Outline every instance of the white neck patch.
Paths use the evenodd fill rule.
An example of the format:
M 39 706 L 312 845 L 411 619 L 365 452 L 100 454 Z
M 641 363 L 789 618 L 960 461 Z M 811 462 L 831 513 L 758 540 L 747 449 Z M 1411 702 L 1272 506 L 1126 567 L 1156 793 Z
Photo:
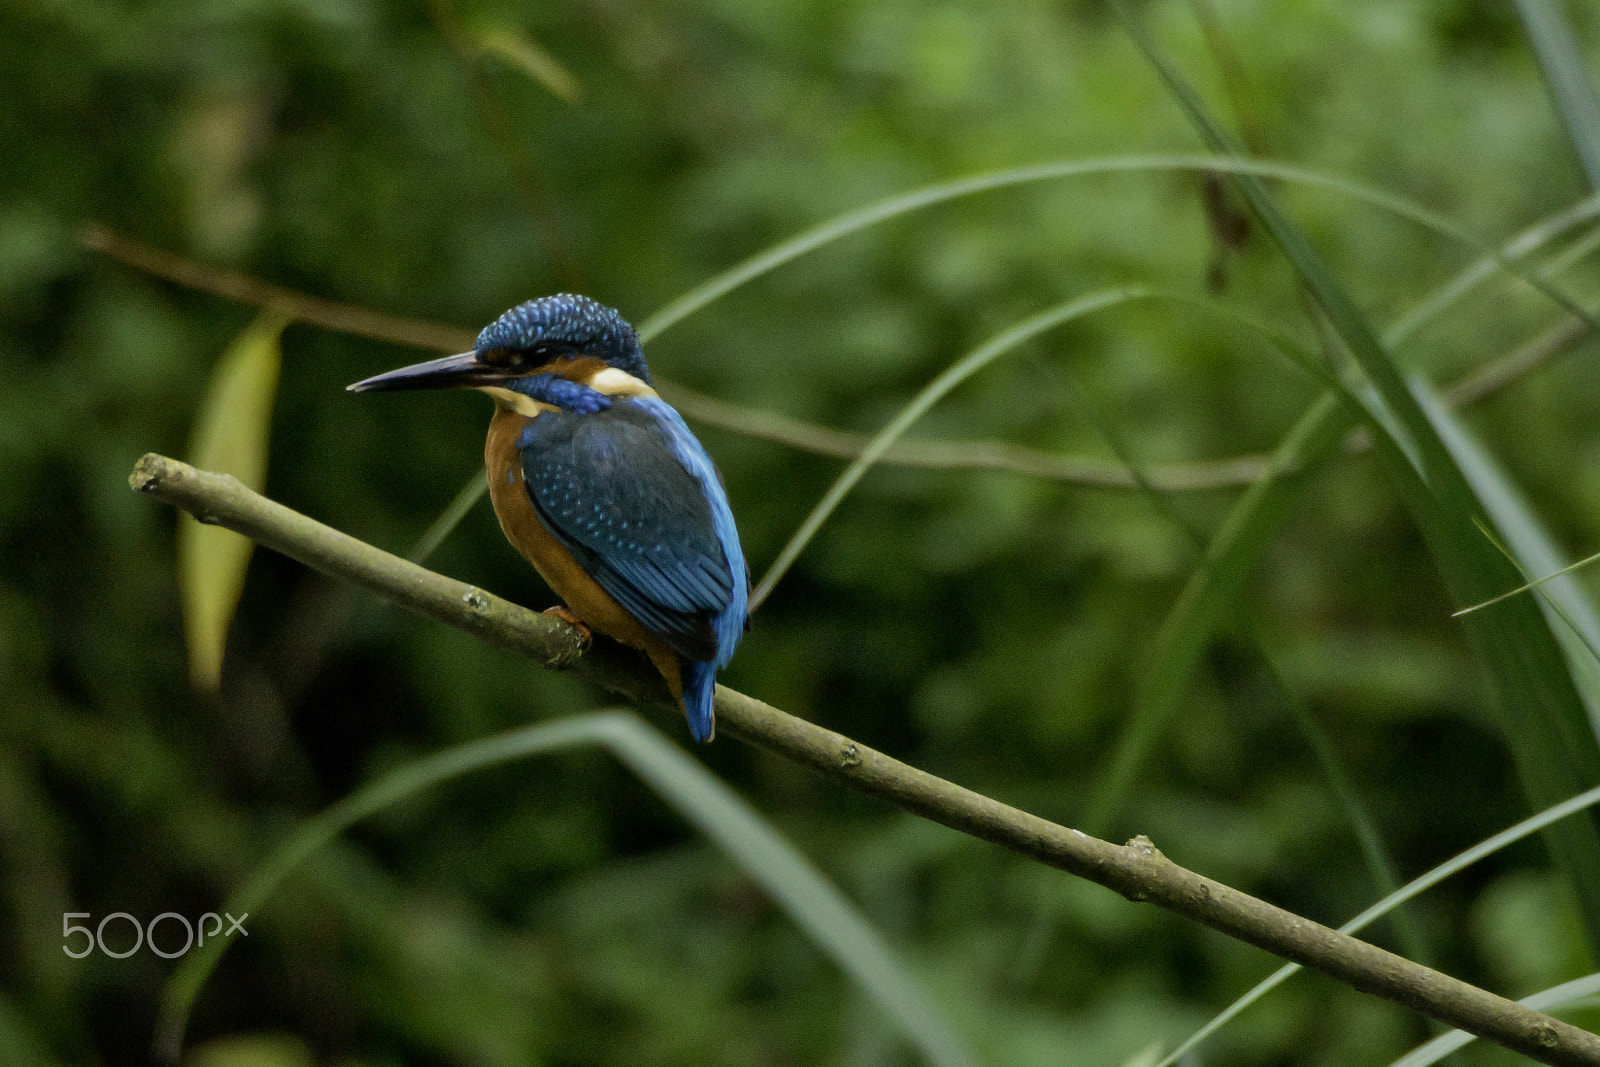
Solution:
M 605 395 L 620 396 L 645 396 L 654 397 L 658 395 L 655 390 L 638 378 L 620 369 L 607 366 L 593 375 L 586 384 L 592 389 Z

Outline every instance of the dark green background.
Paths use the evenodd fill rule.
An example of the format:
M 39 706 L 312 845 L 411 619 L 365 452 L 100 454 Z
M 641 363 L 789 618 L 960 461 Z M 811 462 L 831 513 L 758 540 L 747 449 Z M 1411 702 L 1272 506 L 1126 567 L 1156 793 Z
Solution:
M 290 827 L 389 766 L 506 728 L 604 706 L 603 694 L 341 588 L 267 551 L 255 557 L 217 701 L 189 692 L 174 569 L 173 512 L 125 487 L 143 451 L 181 455 L 208 371 L 255 310 L 155 280 L 80 247 L 76 227 L 91 219 L 158 247 L 329 299 L 475 329 L 523 298 L 577 288 L 639 320 L 721 269 L 831 215 L 931 182 L 1037 161 L 1198 148 L 1182 117 L 1099 4 L 687 0 L 681 3 L 59 2 L 0 8 L 0 1044 L 12 1063 L 140 1063 L 168 963 L 153 956 L 66 958 L 60 915 L 212 911 Z M 606 756 L 591 752 L 521 763 L 450 785 L 366 823 L 284 885 L 200 996 L 190 1036 L 298 1035 L 261 1053 L 273 1064 L 878 1064 L 913 1060 L 883 1017 L 748 879 Z M 1161 621 L 1195 562 L 1189 540 L 1139 493 L 1076 488 L 1013 474 L 880 468 L 869 474 L 760 613 L 725 682 L 964 785 L 1070 825 L 1090 804 Z M 1219 298 L 1310 338 L 1290 272 L 1260 233 L 1219 248 L 1194 176 L 1161 172 L 1053 182 L 959 201 L 881 226 L 780 269 L 673 328 L 647 349 L 656 374 L 731 401 L 844 429 L 875 431 L 949 362 L 1013 320 L 1100 286 L 1140 282 Z M 695 752 L 792 838 L 877 924 L 986 1063 L 1119 1063 L 1154 1040 L 1177 1041 L 1276 965 L 1262 953 L 840 789 L 726 739 Z M 1262 155 L 1369 181 L 1499 238 L 1582 197 L 1583 183 L 1511 6 L 1485 0 L 1217 3 L 1243 81 L 1229 97 L 1188 4 L 1145 5 L 1154 32 Z M 1470 657 L 1419 538 L 1371 457 L 1325 469 L 1250 585 L 1248 610 L 1290 686 L 1329 732 L 1406 878 L 1528 814 Z M 1260 342 L 1193 308 L 1158 302 L 1094 316 L 1008 356 L 934 409 L 914 436 L 1003 439 L 1062 454 L 1111 455 L 1073 395 L 1074 381 L 1152 466 L 1270 449 L 1316 390 Z M 1330 790 L 1247 645 L 1215 646 L 1110 836 L 1146 833 L 1173 859 L 1323 922 L 1340 923 L 1379 895 Z M 470 394 L 352 398 L 343 384 L 419 357 L 416 351 L 294 324 L 286 331 L 267 492 L 380 547 L 406 551 L 479 463 L 489 404 Z M 1412 907 L 1438 965 L 1515 997 L 1590 970 L 1565 892 L 1534 841 L 1459 876 Z M 1470 420 L 1574 551 L 1600 543 L 1593 350 L 1586 348 L 1472 409 Z M 1298 977 L 1207 1048 L 1205 1063 L 1372 1063 L 1427 1036 L 1416 1017 L 1316 977 Z M 1388 322 L 1470 260 L 1469 250 L 1339 194 L 1286 185 L 1277 190 L 1375 320 Z M 697 425 L 724 475 L 758 577 L 842 464 Z M 1401 356 L 1443 382 L 1490 360 L 1556 318 L 1547 303 L 1501 281 L 1477 293 Z M 484 504 L 430 561 L 437 569 L 538 608 L 552 597 L 504 541 Z M 570 104 L 504 62 L 455 46 L 486 27 L 511 28 L 547 49 L 582 87 Z M 1235 490 L 1178 498 L 1188 520 L 1213 528 Z M 1581 41 L 1600 42 L 1594 9 L 1569 4 Z

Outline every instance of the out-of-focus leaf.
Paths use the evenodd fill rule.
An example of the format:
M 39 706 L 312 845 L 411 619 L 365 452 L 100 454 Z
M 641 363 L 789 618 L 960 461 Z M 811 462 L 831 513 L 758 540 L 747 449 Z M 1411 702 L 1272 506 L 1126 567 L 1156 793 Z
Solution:
M 1553 101 L 1591 188 L 1600 189 L 1600 101 L 1583 65 L 1583 51 L 1557 0 L 1516 0 L 1517 8 L 1538 59 Z
M 6 1061 L 19 1067 L 47 1067 L 55 1062 L 31 1028 L 29 1020 L 4 996 L 0 996 L 0 1046 L 6 1050 Z
M 202 400 L 191 437 L 189 459 L 198 466 L 232 475 L 257 492 L 264 488 L 272 412 L 281 364 L 280 335 L 289 320 L 279 312 L 268 310 L 242 332 L 215 367 Z M 192 683 L 200 689 L 215 690 L 219 685 L 227 630 L 239 600 L 254 543 L 237 533 L 201 523 L 185 513 L 180 519 L 178 535 L 179 578 Z
M 315 1061 L 308 1047 L 299 1038 L 285 1034 L 247 1034 L 215 1039 L 195 1048 L 185 1059 L 186 1067 L 314 1067 Z
M 445 750 L 392 771 L 300 825 L 224 904 L 230 914 L 257 911 L 285 877 L 309 856 L 353 823 L 425 788 L 468 772 L 535 755 L 593 745 L 604 747 L 684 817 L 715 842 L 780 905 L 818 947 L 829 954 L 902 1030 L 929 1062 L 944 1067 L 963 1067 L 976 1061 L 883 939 L 842 893 L 735 792 L 630 712 L 612 711 L 530 726 Z M 192 1002 L 229 943 L 218 937 L 186 956 L 165 984 L 156 1050 L 170 1058 L 177 1057 Z
M 473 35 L 478 46 L 486 54 L 495 56 L 523 73 L 565 102 L 571 104 L 577 103 L 583 93 L 575 76 L 544 48 L 517 28 L 503 25 L 491 25 L 474 29 Z

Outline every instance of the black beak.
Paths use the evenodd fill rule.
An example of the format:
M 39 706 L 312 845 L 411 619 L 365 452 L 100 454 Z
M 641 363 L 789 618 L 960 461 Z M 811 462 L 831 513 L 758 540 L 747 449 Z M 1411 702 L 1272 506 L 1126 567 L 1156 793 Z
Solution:
M 353 392 L 390 391 L 484 385 L 500 380 L 504 372 L 480 361 L 476 352 L 466 352 L 400 368 L 371 377 L 347 386 L 347 390 Z

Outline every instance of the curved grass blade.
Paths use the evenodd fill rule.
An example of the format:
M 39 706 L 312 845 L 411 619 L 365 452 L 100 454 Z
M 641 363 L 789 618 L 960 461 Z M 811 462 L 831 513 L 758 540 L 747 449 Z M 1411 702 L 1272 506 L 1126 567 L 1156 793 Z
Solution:
M 1544 990 L 1518 1001 L 1521 1005 L 1546 1012 L 1577 1005 L 1600 994 L 1600 973 L 1594 973 Z M 1476 1036 L 1459 1030 L 1453 1030 L 1432 1040 L 1392 1063 L 1390 1067 L 1428 1067 L 1449 1054 L 1476 1040 Z
M 432 554 L 487 491 L 486 471 L 481 467 L 462 487 L 450 504 L 422 535 L 407 557 L 412 562 L 420 564 Z
M 1268 469 L 1235 506 L 1158 631 L 1153 656 L 1156 666 L 1142 677 L 1131 712 L 1082 825 L 1089 832 L 1102 831 L 1118 811 L 1147 755 L 1175 712 L 1187 682 L 1221 618 L 1237 599 L 1245 580 L 1280 525 L 1295 505 L 1304 480 L 1283 480 L 1303 463 L 1308 471 L 1333 455 L 1354 423 L 1354 415 L 1329 393 L 1315 403 L 1286 435 Z M 1389 348 L 1399 348 L 1488 274 L 1495 257 L 1486 257 L 1465 268 L 1386 330 L 1382 340 Z M 1521 258 L 1591 217 L 1600 209 L 1597 195 L 1516 235 L 1503 251 L 1501 259 Z
M 1005 472 L 1084 487 L 1125 489 L 1138 487 L 1126 468 L 1113 459 L 1055 453 L 994 439 L 963 438 L 954 440 L 902 439 L 881 455 L 879 463 L 938 470 L 981 470 Z M 691 423 L 698 421 L 815 455 L 854 460 L 872 439 L 865 435 L 806 422 L 770 411 L 743 407 L 683 387 L 661 383 L 660 392 Z M 1247 455 L 1223 460 L 1163 464 L 1160 468 L 1146 468 L 1152 482 L 1165 493 L 1241 487 L 1260 475 L 1263 459 Z
M 1412 380 L 1413 389 L 1480 500 L 1520 573 L 1557 572 L 1522 588 L 1538 587 L 1550 604 L 1540 603 L 1550 628 L 1561 645 L 1573 681 L 1590 715 L 1590 734 L 1566 739 L 1569 746 L 1593 746 L 1600 731 L 1600 663 L 1593 650 L 1600 645 L 1600 613 L 1582 585 L 1566 572 L 1583 564 L 1560 570 L 1561 556 L 1541 521 L 1511 479 L 1454 414 L 1421 381 Z
M 1200 567 L 1194 574 L 1164 624 L 1157 642 L 1157 666 L 1148 677 L 1108 774 L 1096 818 L 1107 819 L 1119 805 L 1147 751 L 1175 709 L 1183 686 L 1225 607 L 1236 599 L 1246 575 L 1290 506 L 1297 486 L 1281 482 L 1284 473 L 1296 471 L 1295 463 L 1318 464 L 1336 448 L 1353 421 L 1350 412 L 1325 395 L 1302 417 L 1280 447 L 1280 463 L 1237 504 L 1208 551 L 1208 558 L 1228 563 Z M 1529 820 L 1453 860 L 1380 902 L 1341 930 L 1349 934 L 1482 856 L 1524 837 L 1583 806 L 1600 802 L 1599 789 Z M 1386 330 L 1384 343 L 1397 348 L 1469 288 L 1462 280 L 1477 281 L 1487 274 L 1484 260 L 1471 266 Z M 1591 216 L 1598 199 L 1593 198 L 1520 234 L 1505 251 L 1509 257 L 1526 254 Z M 1168 1067 L 1298 968 L 1291 965 L 1281 969 L 1226 1010 L 1161 1063 Z M 1304 459 L 1287 458 L 1303 448 Z
M 1500 249 L 1500 257 L 1483 255 L 1392 324 L 1383 339 L 1392 348 L 1396 347 L 1498 270 L 1502 261 L 1518 261 L 1553 240 L 1600 215 L 1600 194 L 1594 194 L 1527 228 Z M 1541 269 L 1547 276 L 1569 265 L 1572 258 L 1565 254 L 1557 262 Z M 1584 247 L 1578 255 L 1587 254 L 1592 248 Z
M 670 806 L 720 846 L 751 879 L 761 885 L 819 947 L 826 951 L 899 1027 L 929 1062 L 946 1067 L 964 1067 L 975 1062 L 943 1017 L 927 1002 L 915 980 L 904 970 L 876 929 L 867 923 L 840 892 L 733 791 L 630 712 L 610 711 L 526 727 L 452 748 L 391 771 L 298 826 L 227 901 L 223 910 L 241 914 L 259 909 L 285 877 L 313 853 L 352 824 L 430 786 L 484 767 L 580 746 L 599 745 L 631 769 Z M 169 1062 L 177 1062 L 190 1008 L 228 943 L 216 938 L 183 958 L 164 988 L 155 1051 Z
M 930 1063 L 958 1067 L 976 1062 L 943 1017 L 925 1000 L 917 983 L 903 968 L 877 930 L 857 912 L 848 900 L 740 796 L 654 729 L 629 713 L 608 725 L 607 748 L 681 814 L 722 847 L 776 901 L 819 947 L 823 948 L 895 1022 Z
M 1262 629 L 1253 617 L 1236 626 L 1241 639 L 1253 652 L 1270 687 L 1305 740 L 1348 822 L 1380 893 L 1392 893 L 1401 886 L 1392 861 L 1365 804 L 1344 769 L 1324 729 L 1283 678 L 1261 636 Z M 1198 554 L 1205 553 L 1206 538 L 1173 504 L 1169 494 L 1155 487 L 1121 433 L 1070 374 L 1045 366 L 1050 375 L 1059 378 L 1086 422 L 1093 426 L 1157 510 L 1187 536 Z M 1196 298 L 1187 294 L 1161 293 L 1157 295 L 1230 319 L 1266 341 L 1317 380 L 1337 393 L 1342 387 L 1330 377 L 1325 366 L 1279 331 L 1214 300 Z M 1014 970 L 1030 977 L 1041 961 L 1055 922 L 1055 911 L 1047 904 L 1043 908 Z M 1393 915 L 1396 931 L 1410 959 L 1426 963 L 1431 956 L 1420 930 L 1406 911 Z
M 1371 386 L 1364 394 L 1370 413 L 1385 429 L 1375 441 L 1390 476 L 1421 531 L 1447 588 L 1457 603 L 1470 605 L 1516 583 L 1515 569 L 1486 542 L 1473 525 L 1482 507 L 1366 318 L 1296 224 L 1282 210 L 1263 182 L 1251 174 L 1235 173 L 1234 180 Z M 1537 606 L 1515 598 L 1465 619 L 1463 628 L 1490 678 L 1505 740 L 1517 766 L 1524 790 L 1536 808 L 1600 781 L 1600 752 L 1588 727 L 1587 712 L 1567 672 L 1561 649 Z M 1600 951 L 1600 823 L 1589 818 L 1552 828 L 1545 836 L 1578 899 L 1591 949 Z M 1212 118 L 1200 98 L 1120 0 L 1106 0 L 1208 144 L 1218 152 L 1237 155 L 1237 143 Z M 1541 291 L 1566 299 L 1541 278 L 1532 278 Z M 1570 744 L 1581 729 L 1587 745 Z
M 1397 196 L 1363 184 L 1308 169 L 1263 161 L 1198 155 L 1166 154 L 1046 163 L 984 174 L 924 187 L 834 217 L 741 262 L 678 297 L 638 325 L 640 341 L 649 342 L 680 321 L 745 284 L 811 251 L 896 217 L 967 196 L 1044 181 L 1108 173 L 1150 171 L 1187 171 L 1250 174 L 1330 189 L 1411 220 L 1479 250 L 1487 262 L 1525 280 L 1528 273 L 1515 261 L 1522 253 L 1515 245 L 1503 250 L 1443 216 Z M 486 492 L 486 486 L 470 481 L 460 492 L 470 497 L 460 511 L 462 515 Z M 1600 326 L 1591 314 L 1562 296 L 1556 301 L 1584 320 Z M 437 544 L 454 528 L 441 514 Z M 1600 211 L 1600 198 L 1595 198 L 1572 210 Z M 1459 289 L 1462 294 L 1490 271 L 1485 268 Z M 1558 217 L 1545 225 L 1565 229 Z
M 1516 0 L 1517 10 L 1532 44 L 1558 115 L 1590 187 L 1600 191 L 1600 101 L 1584 67 L 1583 50 L 1557 0 Z
M 1331 391 L 1318 399 L 1295 424 L 1274 452 L 1268 473 L 1250 487 L 1226 517 L 1158 631 L 1153 644 L 1153 668 L 1141 675 L 1129 718 L 1104 769 L 1094 797 L 1079 823 L 1091 835 L 1103 836 L 1123 804 L 1156 741 L 1176 711 L 1192 671 L 1268 545 L 1297 504 L 1314 471 L 1336 451 L 1356 420 Z
M 1533 583 L 1533 594 L 1548 617 L 1553 616 L 1552 624 L 1558 619 L 1566 629 L 1557 631 L 1562 638 L 1571 637 L 1575 643 L 1572 647 L 1574 658 L 1574 682 L 1587 702 L 1589 694 L 1585 689 L 1585 677 L 1592 678 L 1600 674 L 1600 644 L 1595 643 L 1583 624 L 1558 601 L 1546 595 L 1539 583 Z M 1480 521 L 1479 528 L 1501 553 L 1526 578 L 1514 554 Z M 1582 673 L 1585 666 L 1589 669 L 1587 674 Z
M 1339 928 L 1340 933 L 1355 934 L 1399 906 L 1479 861 L 1572 815 L 1600 804 L 1600 787 L 1596 787 L 1553 806 L 1483 841 L 1431 870 L 1379 901 Z M 1249 1006 L 1302 968 L 1296 964 L 1286 964 L 1245 994 L 1174 1050 L 1158 1067 L 1170 1067 Z
M 1525 582 L 1524 584 L 1490 599 L 1452 613 L 1452 617 L 1459 617 L 1492 605 L 1515 595 L 1540 589 L 1549 582 L 1566 577 L 1600 560 L 1600 553 L 1596 553 L 1563 567 L 1556 571 L 1546 574 L 1542 577 Z
M 195 422 L 189 450 L 190 463 L 232 475 L 250 488 L 261 491 L 265 482 L 272 414 L 281 364 L 280 336 L 289 320 L 281 312 L 268 308 L 238 336 L 218 362 L 209 379 Z M 220 684 L 227 631 L 242 594 L 254 542 L 222 527 L 204 525 L 186 513 L 179 517 L 177 552 L 183 619 L 189 654 L 191 683 L 198 689 L 215 692 Z
M 1329 189 L 1393 213 L 1478 250 L 1504 270 L 1524 280 L 1574 314 L 1599 327 L 1600 322 L 1564 292 L 1534 276 L 1492 242 L 1444 216 L 1396 195 L 1350 180 L 1301 167 L 1239 157 L 1184 154 L 1160 154 L 1085 160 L 1057 161 L 984 174 L 924 187 L 837 216 L 751 257 L 685 293 L 639 325 L 640 341 L 648 342 L 678 322 L 744 284 L 817 248 L 898 216 L 969 195 L 1043 181 L 1108 173 L 1149 171 L 1191 171 L 1273 179 Z
M 881 456 L 914 422 L 955 387 L 1005 353 L 1041 333 L 1091 313 L 1149 295 L 1143 288 L 1123 288 L 1094 292 L 1046 310 L 1012 326 L 963 357 L 923 388 L 872 440 L 860 456 L 845 469 L 792 536 L 750 596 L 750 611 L 756 610 L 851 489 Z

